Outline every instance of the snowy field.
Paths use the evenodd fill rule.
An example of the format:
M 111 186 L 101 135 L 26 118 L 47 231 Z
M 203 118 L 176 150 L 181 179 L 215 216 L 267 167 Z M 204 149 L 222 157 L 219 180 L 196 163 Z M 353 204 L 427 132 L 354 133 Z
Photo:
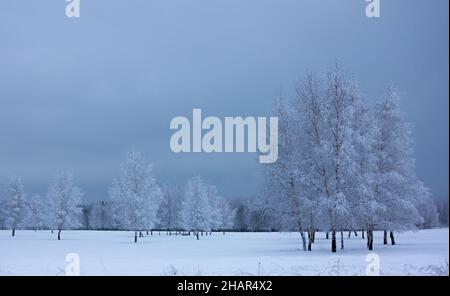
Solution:
M 300 250 L 300 237 L 298 233 L 228 233 L 224 235 L 215 232 L 212 236 L 201 236 L 199 242 L 192 236 L 168 236 L 164 233 L 146 236 L 134 245 L 132 232 L 82 231 L 63 231 L 61 241 L 56 241 L 56 235 L 46 231 L 17 231 L 16 237 L 12 238 L 9 231 L 0 231 L 0 275 L 63 275 L 66 267 L 65 256 L 69 253 L 79 253 L 81 275 L 365 275 L 367 251 L 365 247 L 365 241 L 360 236 L 345 240 L 345 249 L 333 255 L 329 252 L 330 241 L 325 239 L 324 233 L 318 233 L 312 252 L 304 252 Z M 397 246 L 382 245 L 382 233 L 375 233 L 374 252 L 379 255 L 381 275 L 415 275 L 448 274 L 449 240 L 449 229 L 435 229 L 397 234 Z

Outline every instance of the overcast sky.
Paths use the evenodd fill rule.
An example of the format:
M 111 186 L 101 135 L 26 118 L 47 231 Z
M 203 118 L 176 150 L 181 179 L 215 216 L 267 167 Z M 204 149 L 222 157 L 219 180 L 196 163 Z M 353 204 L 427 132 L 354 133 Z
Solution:
M 436 196 L 448 197 L 449 147 L 449 93 L 448 0 L 381 0 L 381 19 L 370 19 L 365 17 L 365 0 L 131 0 L 81 0 L 81 18 L 71 19 L 65 17 L 65 0 L 0 0 L 0 186 L 5 185 L 13 174 L 22 176 L 27 191 L 45 194 L 47 186 L 59 169 L 73 171 L 77 183 L 84 191 L 87 200 L 106 199 L 109 185 L 118 172 L 118 165 L 127 150 L 134 147 L 153 163 L 158 181 L 182 184 L 188 177 L 197 174 L 218 185 L 222 194 L 233 198 L 258 194 L 257 158 L 252 154 L 172 154 L 169 145 L 170 135 L 169 122 L 175 116 L 192 116 L 192 108 L 202 108 L 204 115 L 225 116 L 268 116 L 273 99 L 282 91 L 287 96 L 292 95 L 295 80 L 308 71 L 325 72 L 336 60 L 344 66 L 346 72 L 357 77 L 363 93 L 372 104 L 382 89 L 394 84 L 404 92 L 402 105 L 406 118 L 414 124 L 417 173 Z

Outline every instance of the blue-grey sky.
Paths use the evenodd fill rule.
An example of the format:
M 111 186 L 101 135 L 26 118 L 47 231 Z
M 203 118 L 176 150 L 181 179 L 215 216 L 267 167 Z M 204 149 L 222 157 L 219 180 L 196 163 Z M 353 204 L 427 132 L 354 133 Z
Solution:
M 88 200 L 106 198 L 109 185 L 118 172 L 118 165 L 127 150 L 133 147 L 143 153 L 153 163 L 156 176 L 160 182 L 181 183 L 196 173 L 218 186 L 223 195 L 235 198 L 258 193 L 257 161 L 254 154 L 173 154 L 169 147 L 171 117 L 180 115 L 190 116 L 194 107 L 202 108 L 204 115 L 263 116 L 269 115 L 272 100 L 282 90 L 286 96 L 292 95 L 295 80 L 308 71 L 323 72 L 337 61 L 358 78 L 361 90 L 370 102 L 374 102 L 381 90 L 393 84 L 404 91 L 402 105 L 406 118 L 414 124 L 417 173 L 436 196 L 448 197 L 449 147 L 449 63 L 448 0 L 381 0 L 381 19 L 370 19 L 365 16 L 365 0 L 131 0 L 81 0 L 81 18 L 75 19 L 65 17 L 65 0 L 0 0 L 0 184 L 6 184 L 11 175 L 18 174 L 23 178 L 27 191 L 44 194 L 49 183 L 59 169 L 71 170 Z

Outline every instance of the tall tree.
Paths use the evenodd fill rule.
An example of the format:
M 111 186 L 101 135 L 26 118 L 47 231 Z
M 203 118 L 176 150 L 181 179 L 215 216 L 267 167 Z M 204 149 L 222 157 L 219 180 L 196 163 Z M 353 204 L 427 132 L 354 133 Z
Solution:
M 411 128 L 402 118 L 399 107 L 399 94 L 395 89 L 391 88 L 383 94 L 380 102 L 375 106 L 374 115 L 376 129 L 374 149 L 376 157 L 376 162 L 374 191 L 377 201 L 384 205 L 386 210 L 383 219 L 383 227 L 390 231 L 391 243 L 395 245 L 394 231 L 399 230 L 415 229 L 417 224 L 421 224 L 423 220 L 415 205 L 415 201 L 423 191 L 423 186 L 418 180 L 415 175 L 414 161 L 411 137 Z
M 148 165 L 140 153 L 135 151 L 129 151 L 126 155 L 125 159 L 120 166 L 120 177 L 114 181 L 109 193 L 110 197 L 113 201 L 116 208 L 115 211 L 116 217 L 125 229 L 129 229 L 134 231 L 134 242 L 137 243 L 138 232 L 143 230 L 152 228 L 158 223 L 157 214 L 162 198 L 162 193 L 153 176 L 151 165 Z

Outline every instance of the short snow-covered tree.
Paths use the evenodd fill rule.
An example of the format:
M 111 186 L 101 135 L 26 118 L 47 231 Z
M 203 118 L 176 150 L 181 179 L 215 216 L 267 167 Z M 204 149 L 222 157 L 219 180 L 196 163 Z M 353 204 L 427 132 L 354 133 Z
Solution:
M 160 208 L 158 212 L 159 222 L 159 227 L 160 227 L 169 231 L 182 228 L 181 213 L 181 209 L 183 198 L 183 193 L 182 188 L 176 186 L 172 186 L 165 184 L 162 189 L 163 195 L 163 199 L 161 203 Z
M 229 202 L 224 198 L 218 194 L 218 189 L 214 186 L 210 185 L 208 190 L 209 200 L 211 211 L 212 216 L 211 223 L 211 228 L 217 230 L 222 230 L 225 235 L 225 230 L 230 229 L 233 227 L 235 216 L 235 210 L 231 209 Z
M 193 231 L 198 240 L 200 231 L 208 231 L 211 229 L 212 221 L 212 215 L 209 197 L 211 188 L 204 184 L 203 180 L 200 177 L 196 176 L 190 179 L 189 179 L 186 185 L 184 193 L 184 200 L 182 204 L 182 208 L 181 215 L 184 229 L 188 231 Z
M 47 217 L 47 210 L 48 212 L 47 204 L 38 193 L 30 196 L 27 200 L 27 211 L 26 226 L 36 231 L 43 228 L 45 226 Z
M 109 193 L 116 209 L 114 210 L 116 217 L 120 222 L 123 228 L 134 231 L 134 242 L 137 243 L 138 232 L 147 229 L 153 228 L 158 222 L 157 214 L 162 198 L 162 192 L 156 183 L 156 179 L 154 178 L 151 165 L 147 164 L 142 155 L 138 152 L 134 151 L 129 151 L 126 156 L 120 167 L 120 177 L 114 181 Z
M 22 226 L 26 213 L 26 202 L 24 190 L 24 187 L 20 178 L 15 175 L 10 181 L 6 196 L 6 199 L 4 203 L 5 208 L 4 212 L 5 218 L 5 222 L 6 226 L 12 230 L 12 236 L 15 236 L 16 229 Z
M 80 226 L 81 208 L 82 197 L 83 195 L 80 189 L 75 184 L 72 174 L 62 170 L 56 177 L 54 181 L 50 186 L 47 195 L 49 203 L 50 226 L 58 230 L 58 240 L 60 240 L 62 230 L 75 228 Z

